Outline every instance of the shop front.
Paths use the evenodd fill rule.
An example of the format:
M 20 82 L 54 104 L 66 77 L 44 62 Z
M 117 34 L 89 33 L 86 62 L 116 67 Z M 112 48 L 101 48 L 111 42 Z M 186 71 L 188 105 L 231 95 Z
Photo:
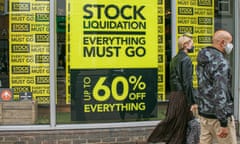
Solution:
M 237 125 L 240 119 L 239 112 L 239 49 L 239 12 L 240 2 L 232 0 L 160 0 L 143 1 L 135 0 L 130 1 L 110 0 L 21 0 L 0 0 L 0 57 L 1 61 L 0 70 L 0 130 L 1 142 L 24 143 L 127 143 L 134 143 L 144 141 L 158 122 L 164 117 L 170 91 L 169 84 L 169 64 L 172 58 L 177 52 L 177 38 L 185 33 L 191 33 L 193 37 L 195 50 L 189 54 L 193 61 L 194 75 L 193 84 L 197 89 L 197 80 L 195 71 L 197 54 L 202 48 L 211 44 L 211 39 L 214 31 L 221 29 L 228 30 L 233 36 L 234 51 L 229 57 L 233 74 L 234 113 Z

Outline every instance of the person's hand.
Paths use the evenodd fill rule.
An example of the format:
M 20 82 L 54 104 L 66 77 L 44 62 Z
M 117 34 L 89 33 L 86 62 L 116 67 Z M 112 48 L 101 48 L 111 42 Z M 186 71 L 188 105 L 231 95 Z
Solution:
M 197 103 L 196 105 L 195 103 L 194 105 L 192 105 L 190 110 L 193 112 L 197 111 L 198 107 Z
M 217 136 L 221 138 L 226 138 L 228 136 L 229 132 L 227 127 L 220 127 L 219 132 L 218 130 Z
M 191 106 L 190 111 L 192 111 L 194 117 L 198 117 L 199 116 L 198 113 L 198 106 L 199 105 L 195 104 Z

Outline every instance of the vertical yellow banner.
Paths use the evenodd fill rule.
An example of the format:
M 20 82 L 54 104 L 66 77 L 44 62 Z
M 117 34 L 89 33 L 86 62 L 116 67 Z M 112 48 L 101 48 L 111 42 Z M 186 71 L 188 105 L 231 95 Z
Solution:
M 163 31 L 164 22 L 164 9 L 161 5 L 158 10 L 158 0 L 145 1 L 133 0 L 129 1 L 125 0 L 70 0 L 70 63 L 71 85 L 71 116 L 72 120 L 96 120 L 101 116 L 101 120 L 108 119 L 130 119 L 134 116 L 147 117 L 157 117 L 157 109 L 158 63 L 164 68 L 164 30 Z M 158 74 L 161 76 L 165 75 L 163 70 Z M 164 83 L 162 79 L 160 87 L 164 87 Z M 163 59 L 158 60 L 159 55 Z M 159 16 L 157 10 L 161 11 Z
M 37 0 L 39 1 L 31 0 L 10 0 L 9 3 L 9 63 L 9 67 L 10 87 L 13 88 L 14 92 L 15 99 L 18 99 L 19 92 L 32 92 L 33 96 L 40 104 L 49 103 L 49 95 L 50 97 L 49 88 L 49 1 L 43 0 Z
M 70 20 L 69 22 L 70 16 L 70 0 L 66 0 L 66 72 L 65 70 L 66 74 L 66 104 L 70 104 L 71 102 L 70 87 L 70 31 L 69 33 L 70 29 L 69 28 L 70 24 Z
M 165 1 L 163 0 L 158 0 L 158 100 L 161 101 L 165 101 L 166 99 L 166 89 L 165 91 L 166 83 L 166 77 L 165 79 L 166 71 L 166 66 L 165 68 L 166 62 L 166 54 L 165 49 L 166 45 L 165 38 Z
M 164 0 L 158 0 L 158 41 L 158 82 L 158 100 L 163 101 L 167 100 L 166 99 L 166 94 L 165 89 L 166 83 L 165 74 L 166 76 L 165 64 L 166 60 L 165 51 L 165 4 Z M 70 95 L 70 89 L 69 91 L 70 83 L 69 85 L 70 80 L 67 80 L 66 90 L 67 96 L 66 103 L 69 103 Z M 66 44 L 68 48 L 70 46 L 70 42 L 68 41 L 70 38 L 70 36 L 68 32 L 66 34 L 66 40 L 67 38 Z M 67 14 L 65 15 L 69 16 L 70 14 L 70 10 L 67 4 L 66 10 L 67 8 Z M 68 79 L 70 78 L 68 69 L 66 72 L 67 74 L 66 78 Z M 70 22 L 68 18 L 67 17 L 66 23 L 67 21 L 67 25 L 70 25 Z M 67 54 L 67 60 L 70 60 L 69 59 L 69 54 Z M 76 30 L 76 27 L 74 27 L 74 30 Z M 71 66 L 67 67 L 69 66 L 66 67 L 67 69 Z M 66 52 L 68 53 L 70 51 L 70 50 Z M 151 34 L 155 34 L 153 33 L 151 32 Z M 73 14 L 76 15 L 76 14 L 77 13 Z M 112 61 L 113 60 L 109 61 L 112 62 Z M 69 65 L 69 63 L 66 64 Z M 68 62 L 70 61 L 66 61 Z
M 176 34 L 177 36 L 176 43 L 179 36 L 185 33 L 190 33 L 193 35 L 194 43 L 194 52 L 189 54 L 191 57 L 193 62 L 194 68 L 195 71 L 196 61 L 196 57 L 199 50 L 207 45 L 211 44 L 212 34 L 213 36 L 214 30 L 214 0 L 177 0 L 177 4 L 176 11 L 177 9 L 176 25 L 177 29 Z M 197 80 L 196 75 L 194 70 L 194 72 L 193 83 L 195 88 L 197 85 Z

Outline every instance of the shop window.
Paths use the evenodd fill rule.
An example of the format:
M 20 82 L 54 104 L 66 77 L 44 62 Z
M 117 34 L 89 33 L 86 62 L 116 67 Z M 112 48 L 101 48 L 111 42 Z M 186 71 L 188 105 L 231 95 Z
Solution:
M 164 117 L 170 91 L 169 76 L 169 64 L 176 48 L 172 46 L 177 41 L 172 39 L 172 35 L 179 35 L 190 30 L 193 34 L 196 48 L 194 53 L 190 55 L 194 61 L 199 50 L 210 42 L 211 34 L 218 29 L 228 29 L 234 36 L 234 8 L 233 10 L 234 1 L 230 0 L 216 0 L 209 4 L 210 1 L 201 1 L 177 0 L 177 5 L 175 8 L 177 12 L 176 17 L 176 25 L 177 31 L 172 31 L 172 13 L 171 0 L 158 0 L 157 5 L 154 5 L 157 13 L 156 20 L 157 29 L 155 35 L 157 34 L 156 39 L 156 61 L 157 65 L 156 70 L 156 90 L 154 93 L 156 100 L 150 99 L 150 102 L 144 106 L 149 107 L 147 113 L 122 111 L 113 113 L 113 115 L 119 118 L 106 120 L 112 114 L 101 112 L 95 114 L 96 119 L 90 120 L 81 120 L 83 115 L 82 107 L 74 107 L 72 102 L 77 102 L 79 105 L 83 103 L 80 99 L 74 100 L 71 96 L 77 92 L 81 82 L 70 82 L 79 78 L 79 72 L 87 78 L 88 74 L 92 73 L 92 80 L 96 77 L 102 80 L 98 86 L 103 87 L 107 85 L 111 92 L 115 94 L 115 99 L 108 100 L 108 109 L 117 98 L 121 103 L 129 103 L 129 99 L 125 101 L 121 100 L 121 94 L 124 92 L 123 87 L 127 87 L 134 92 L 131 96 L 139 95 L 141 89 L 145 89 L 145 85 L 150 85 L 151 76 L 146 74 L 153 71 L 146 71 L 142 74 L 139 72 L 147 68 L 143 67 L 133 70 L 130 75 L 120 68 L 116 70 L 111 68 L 107 72 L 105 68 L 101 68 L 96 72 L 97 67 L 86 70 L 80 69 L 76 74 L 71 65 L 71 49 L 74 44 L 69 41 L 72 38 L 69 32 L 76 29 L 70 29 L 69 16 L 68 1 L 62 0 L 57 0 L 56 8 L 57 12 L 56 17 L 56 61 L 57 67 L 56 82 L 57 86 L 56 105 L 56 118 L 57 124 L 112 122 L 145 121 L 158 120 Z M 34 101 L 36 106 L 31 108 L 36 115 L 31 115 L 33 121 L 29 122 L 37 125 L 50 123 L 50 110 L 49 51 L 49 1 L 36 1 L 32 2 L 26 1 L 11 0 L 6 4 L 7 1 L 0 1 L 0 58 L 1 62 L 0 67 L 0 91 L 7 89 L 13 90 L 13 99 L 8 103 L 15 102 L 23 103 L 26 101 Z M 144 33 L 137 31 L 140 36 L 137 36 L 139 45 L 137 46 L 146 45 L 145 40 L 150 43 L 146 36 L 142 36 Z M 107 34 L 102 31 L 86 32 L 86 38 L 98 34 L 101 38 Z M 138 14 L 139 18 L 144 18 L 140 10 L 146 8 L 138 3 L 135 8 L 139 8 Z M 128 58 L 134 54 L 140 56 L 144 53 L 144 50 L 139 48 L 139 53 L 132 53 L 129 49 Z M 113 11 L 119 11 L 117 4 L 112 4 L 107 9 Z M 99 102 L 94 105 L 87 105 L 87 110 L 99 107 Z M 94 97 L 100 100 L 99 96 L 103 93 L 101 89 Z M 9 125 L 16 124 L 21 125 L 26 123 L 21 123 L 17 122 L 7 123 L 3 125 Z M 118 15 L 109 12 L 108 19 Z M 87 99 L 90 91 L 81 94 Z M 152 62 L 151 57 L 150 60 L 146 60 L 143 64 Z M 119 19 L 131 18 L 127 15 Z M 86 55 L 92 54 L 91 51 L 86 51 Z M 130 9 L 131 5 L 127 5 L 125 9 Z M 124 64 L 131 62 L 118 61 Z M 98 40 L 90 39 L 92 43 Z M 128 32 L 123 34 L 131 36 Z M 77 88 L 72 88 L 73 83 Z M 104 4 L 104 0 L 98 1 Z M 110 55 L 114 51 L 108 51 Z M 32 97 L 27 100 L 24 97 Z M 195 75 L 193 80 L 197 81 Z M 85 16 L 90 17 L 91 13 Z M 104 53 L 98 53 L 99 56 Z M 108 81 L 103 78 L 107 77 Z M 110 35 L 115 35 L 115 32 Z M 105 64 L 102 63 L 97 66 Z M 21 7 L 16 6 L 21 5 Z M 142 21 L 148 23 L 147 21 Z

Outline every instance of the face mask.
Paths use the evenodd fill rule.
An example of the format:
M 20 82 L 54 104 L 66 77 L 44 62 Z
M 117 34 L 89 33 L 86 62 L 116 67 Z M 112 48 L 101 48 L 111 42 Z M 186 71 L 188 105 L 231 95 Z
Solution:
M 193 53 L 194 51 L 194 46 L 193 46 L 189 49 L 187 49 L 188 53 Z
M 226 43 L 228 44 L 224 47 L 226 54 L 230 54 L 233 48 L 233 44 L 231 43 Z

